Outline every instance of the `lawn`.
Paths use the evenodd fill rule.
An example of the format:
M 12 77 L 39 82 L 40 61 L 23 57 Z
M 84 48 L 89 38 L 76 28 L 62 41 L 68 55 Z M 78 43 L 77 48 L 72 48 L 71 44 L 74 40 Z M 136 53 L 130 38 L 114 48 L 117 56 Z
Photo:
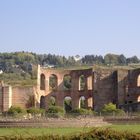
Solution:
M 0 128 L 0 136 L 16 135 L 27 136 L 44 135 L 49 134 L 58 135 L 62 135 L 77 134 L 81 132 L 87 132 L 93 129 L 91 128 Z M 112 125 L 110 126 L 102 127 L 102 129 L 106 128 L 110 128 L 114 130 L 120 131 L 123 132 L 121 131 L 135 132 L 140 133 L 140 125 Z
M 61 135 L 76 134 L 81 132 L 85 132 L 91 130 L 91 128 L 0 128 L 0 136 L 16 135 L 26 136 L 37 135 L 48 135 L 46 134 Z
M 135 132 L 139 132 L 140 134 L 140 124 L 138 125 L 113 125 L 108 128 L 112 128 L 113 130 L 122 131 Z

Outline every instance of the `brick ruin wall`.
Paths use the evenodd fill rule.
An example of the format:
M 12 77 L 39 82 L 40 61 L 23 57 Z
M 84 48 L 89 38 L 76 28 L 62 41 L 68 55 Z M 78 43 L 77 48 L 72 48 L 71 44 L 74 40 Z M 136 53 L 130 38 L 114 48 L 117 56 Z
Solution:
M 19 106 L 24 108 L 28 108 L 31 107 L 32 103 L 33 105 L 34 100 L 33 96 L 34 96 L 35 91 L 34 87 L 30 86 L 25 86 L 27 87 L 13 87 L 12 90 L 12 105 L 15 106 Z
M 130 107 L 134 106 L 134 108 L 139 107 L 140 100 L 137 99 L 140 98 L 140 80 L 138 80 L 140 73 L 140 69 L 130 70 L 124 70 L 118 69 L 120 70 L 100 69 L 75 70 L 59 70 L 45 69 L 39 66 L 38 73 L 37 87 L 33 87 L 31 86 L 23 87 L 19 86 L 15 87 L 0 85 L 0 111 L 6 111 L 11 105 L 25 107 L 25 108 L 29 107 L 33 105 L 39 107 L 40 107 L 41 96 L 42 98 L 43 96 L 45 101 L 44 103 L 44 107 L 47 108 L 50 97 L 55 97 L 56 101 L 56 105 L 61 106 L 63 106 L 64 101 L 65 97 L 71 97 L 72 99 L 72 108 L 78 108 L 79 106 L 79 101 L 80 97 L 84 96 L 86 100 L 86 108 L 91 107 L 95 109 L 96 110 L 100 109 L 106 104 L 111 103 L 109 102 L 115 103 L 118 107 L 120 106 L 127 107 L 129 103 L 132 106 Z M 64 91 L 63 84 L 63 79 L 65 75 L 70 75 L 72 79 L 72 89 L 68 91 Z M 57 82 L 58 86 L 56 90 L 54 91 L 50 91 L 49 86 L 49 78 L 52 74 L 56 75 L 58 80 Z M 86 86 L 85 90 L 79 90 L 79 78 L 80 74 L 85 76 L 85 80 Z M 45 88 L 44 90 L 40 90 L 40 78 L 41 74 L 45 74 Z M 32 104 L 31 100 L 34 96 L 35 100 Z
M 106 69 L 98 69 L 100 70 L 95 70 L 94 73 L 94 92 L 93 96 L 94 100 L 94 109 L 97 110 L 101 109 L 104 105 L 105 104 L 107 104 L 111 102 L 117 104 L 117 71 L 110 70 Z
M 0 111 L 2 111 L 2 105 L 3 107 L 2 102 L 3 102 L 2 95 L 2 86 L 0 86 Z
M 38 84 L 37 90 L 38 96 L 37 94 L 38 104 L 39 104 L 42 102 L 40 101 L 41 97 L 45 97 L 44 108 L 48 108 L 48 104 L 50 99 L 50 97 L 54 97 L 56 101 L 56 105 L 59 106 L 63 106 L 65 97 L 70 97 L 72 100 L 72 108 L 79 108 L 79 101 L 80 97 L 84 96 L 86 103 L 86 107 L 92 107 L 93 105 L 92 100 L 93 102 L 93 74 L 92 69 L 80 70 L 67 70 L 47 69 L 40 67 L 39 66 L 38 75 L 38 81 L 37 86 Z M 57 87 L 56 91 L 53 91 L 49 89 L 49 78 L 51 75 L 55 75 L 57 78 Z M 69 90 L 64 90 L 64 76 L 65 76 L 68 75 L 71 77 L 71 89 Z M 85 88 L 84 90 L 80 90 L 79 87 L 79 78 L 82 74 L 85 78 Z M 41 75 L 44 75 L 45 79 L 45 87 L 43 90 L 39 87 L 41 87 Z
M 0 111 L 6 111 L 12 106 L 19 106 L 23 108 L 27 108 L 32 106 L 34 104 L 32 100 L 34 96 L 35 91 L 34 88 L 35 87 L 30 86 L 32 87 L 27 86 L 29 87 L 23 87 L 19 86 L 15 87 L 7 86 L 1 86 L 0 89 Z

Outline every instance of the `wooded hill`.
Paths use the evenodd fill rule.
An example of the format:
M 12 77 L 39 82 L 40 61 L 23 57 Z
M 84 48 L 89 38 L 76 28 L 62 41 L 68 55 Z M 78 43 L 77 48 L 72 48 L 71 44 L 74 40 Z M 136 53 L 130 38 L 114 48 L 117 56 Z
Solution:
M 18 83 L 19 84 L 28 85 L 36 83 L 34 82 L 36 78 L 37 65 L 39 64 L 43 66 L 52 67 L 57 67 L 55 68 L 63 67 L 67 68 L 65 67 L 82 66 L 93 66 L 94 64 L 106 66 L 126 66 L 133 63 L 134 64 L 139 64 L 140 62 L 139 58 L 136 56 L 132 56 L 134 57 L 127 58 L 122 54 L 123 55 L 108 54 L 103 57 L 104 56 L 98 55 L 86 55 L 81 58 L 78 59 L 73 56 L 66 57 L 64 56 L 48 54 L 40 54 L 25 52 L 14 52 L 10 53 L 0 53 L 0 71 L 4 73 L 1 73 L 0 76 L 0 80 L 4 80 L 6 83 L 10 84 L 14 84 L 14 85 Z

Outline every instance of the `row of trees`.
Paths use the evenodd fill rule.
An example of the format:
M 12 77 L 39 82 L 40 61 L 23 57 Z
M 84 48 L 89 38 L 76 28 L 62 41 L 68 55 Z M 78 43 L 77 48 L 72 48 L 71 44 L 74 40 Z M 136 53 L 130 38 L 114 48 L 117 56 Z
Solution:
M 138 57 L 137 56 L 129 57 L 131 58 L 126 58 L 123 54 L 119 55 L 112 54 L 108 54 L 106 55 L 103 57 L 104 56 L 91 55 L 87 55 L 82 58 L 82 63 L 87 64 L 97 64 L 112 65 L 127 65 L 133 63 L 139 63 L 140 61 Z
M 46 54 L 40 54 L 25 52 L 15 52 L 13 53 L 0 53 L 0 70 L 1 70 L 5 73 L 2 75 L 1 73 L 0 78 L 0 80 L 6 79 L 12 79 L 10 78 L 6 78 L 9 77 L 9 73 L 10 73 L 10 77 L 14 77 L 14 79 L 18 78 L 17 80 L 19 81 L 19 78 L 25 80 L 28 79 L 36 79 L 37 65 L 38 64 L 45 66 L 52 65 L 56 67 L 66 67 L 88 65 L 92 65 L 96 64 L 107 65 L 107 66 L 112 65 L 127 65 L 133 63 L 138 64 L 140 61 L 137 56 L 132 56 L 134 57 L 127 58 L 123 55 L 119 55 L 109 54 L 105 55 L 104 57 L 100 55 L 99 56 L 95 55 L 86 55 L 83 57 L 78 59 L 77 57 L 71 56 L 67 57 L 58 55 Z
M 132 56 L 134 57 L 127 58 L 122 54 L 123 55 L 108 54 L 103 57 L 104 56 L 98 55 L 86 55 L 77 61 L 73 56 L 69 56 L 68 58 L 64 56 L 55 55 L 49 54 L 39 54 L 24 52 L 17 52 L 13 53 L 0 53 L 0 69 L 1 69 L 6 72 L 13 72 L 23 70 L 30 73 L 32 70 L 32 65 L 35 64 L 35 65 L 38 64 L 44 65 L 48 64 L 50 65 L 54 65 L 58 67 L 71 66 L 80 65 L 84 65 L 86 64 L 91 65 L 95 64 L 112 65 L 127 65 L 131 63 L 139 63 L 140 61 L 138 57 L 136 56 Z

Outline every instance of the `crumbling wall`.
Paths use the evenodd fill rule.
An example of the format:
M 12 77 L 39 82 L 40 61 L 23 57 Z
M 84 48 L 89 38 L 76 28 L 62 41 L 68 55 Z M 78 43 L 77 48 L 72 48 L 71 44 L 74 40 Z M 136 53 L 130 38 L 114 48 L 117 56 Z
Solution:
M 128 93 L 129 88 L 128 83 L 128 79 L 129 81 L 128 76 L 128 72 L 130 71 L 126 70 L 118 70 L 118 105 L 125 104 L 126 96 Z
M 86 105 L 87 109 L 89 107 L 93 108 L 93 105 L 91 106 L 92 102 L 92 101 L 88 99 L 93 99 L 93 72 L 92 68 L 86 69 L 74 70 L 56 69 L 49 69 L 38 66 L 38 72 L 37 89 L 37 93 L 36 95 L 38 103 L 38 107 L 40 104 L 40 100 L 44 95 L 44 100 L 46 101 L 42 101 L 45 103 L 45 108 L 49 108 L 48 107 L 49 100 L 51 96 L 55 97 L 56 101 L 56 105 L 64 107 L 63 106 L 65 97 L 70 97 L 72 100 L 72 108 L 78 108 L 79 106 L 79 100 L 81 96 L 84 96 L 86 100 Z M 55 75 L 57 78 L 57 87 L 55 91 L 51 91 L 49 87 L 49 78 L 51 75 Z M 64 87 L 64 77 L 65 75 L 69 75 L 71 78 L 71 89 L 69 90 L 65 90 Z M 79 77 L 82 75 L 84 75 L 85 79 L 85 89 L 83 90 L 79 90 Z M 40 80 L 42 73 L 44 76 L 42 77 L 45 77 L 45 86 L 44 90 L 40 88 L 41 80 L 41 78 Z
M 97 110 L 101 109 L 104 105 L 105 104 L 107 104 L 111 102 L 116 104 L 117 102 L 117 85 L 118 87 L 117 82 L 117 71 L 116 71 L 109 69 L 100 69 L 96 70 L 95 68 L 94 73 L 94 109 Z
M 15 106 L 19 106 L 24 108 L 28 108 L 34 105 L 35 99 L 34 101 L 35 92 L 35 88 L 32 86 L 23 86 L 25 87 L 21 86 L 15 86 L 17 87 L 12 87 L 12 105 Z
M 2 91 L 2 86 L 0 86 L 0 112 L 2 112 L 3 104 L 2 105 L 3 100 Z

